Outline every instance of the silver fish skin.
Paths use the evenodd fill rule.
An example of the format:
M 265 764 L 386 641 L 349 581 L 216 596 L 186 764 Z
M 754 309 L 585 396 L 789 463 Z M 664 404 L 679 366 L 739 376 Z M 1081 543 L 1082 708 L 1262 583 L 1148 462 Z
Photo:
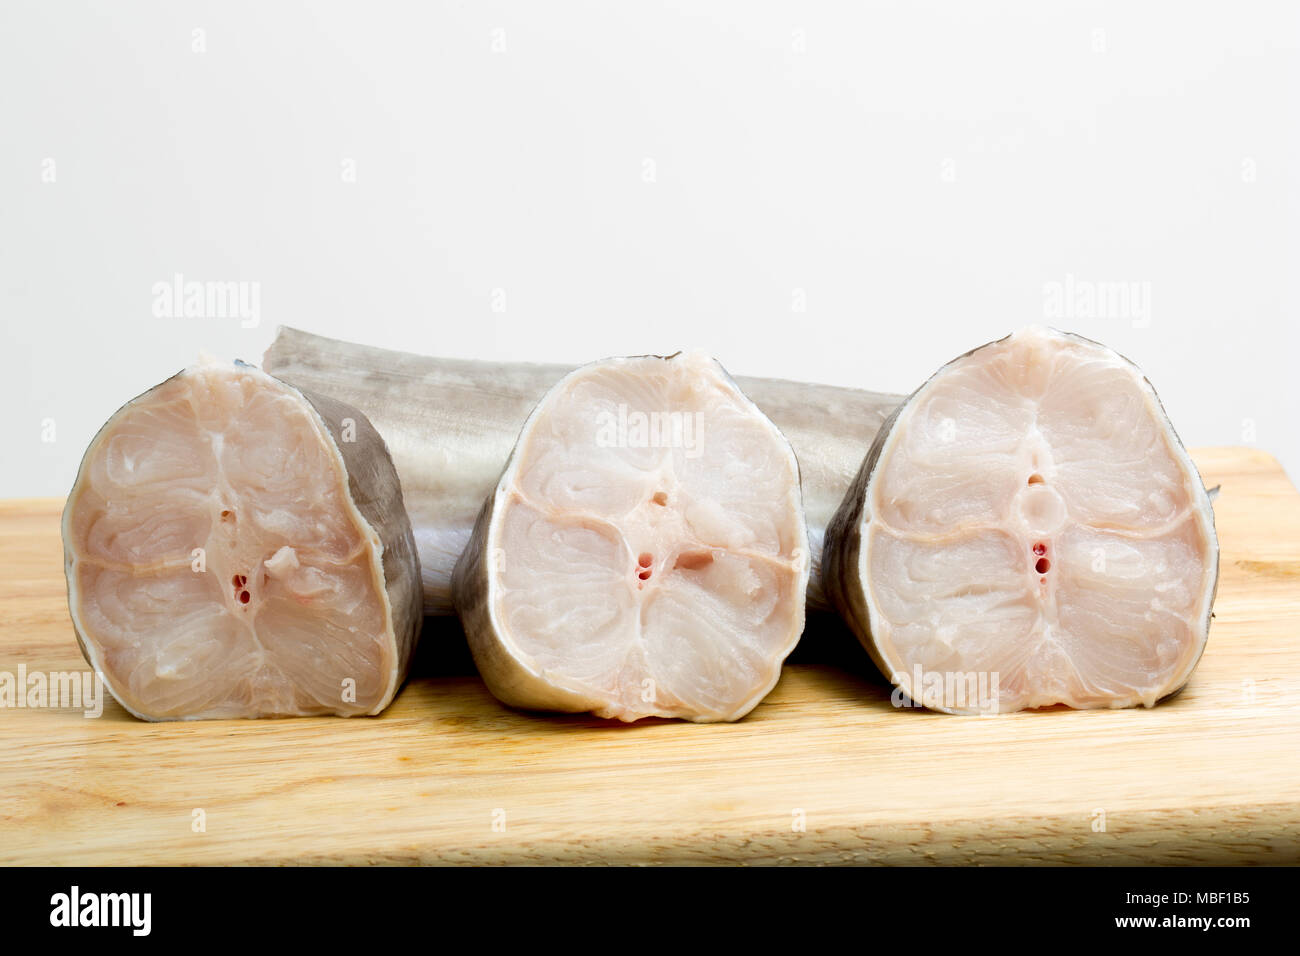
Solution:
M 422 572 L 425 614 L 454 614 L 451 587 L 452 570 L 468 543 L 483 501 L 492 493 L 529 414 L 550 388 L 578 366 L 439 358 L 351 343 L 283 326 L 263 358 L 263 370 L 292 385 L 331 396 L 362 411 L 386 441 L 398 473 L 414 533 Z M 738 376 L 734 380 L 789 440 L 798 460 L 813 564 L 808 591 L 809 609 L 830 609 L 821 587 L 820 560 L 825 530 L 855 476 L 881 425 L 906 396 L 776 379 Z

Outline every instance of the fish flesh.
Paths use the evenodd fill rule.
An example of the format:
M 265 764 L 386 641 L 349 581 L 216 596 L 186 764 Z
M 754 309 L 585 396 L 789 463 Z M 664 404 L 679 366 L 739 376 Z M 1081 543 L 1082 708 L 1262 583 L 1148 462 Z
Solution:
M 1076 708 L 1151 706 L 1184 686 L 1206 646 L 1217 582 L 1219 552 L 1210 497 L 1149 382 L 1136 366 L 1104 346 L 1076 335 L 1032 327 L 970 352 L 947 364 L 901 404 L 879 431 L 824 539 L 823 580 L 834 603 L 903 700 L 950 713 L 1006 712 L 1061 704 Z
M 398 478 L 382 439 L 362 413 L 336 399 L 296 389 L 250 365 L 203 359 L 123 406 L 98 432 L 85 454 L 62 518 L 70 613 L 82 651 L 122 706 L 148 720 L 377 714 L 387 706 L 404 680 L 422 622 L 418 557 Z
M 345 342 L 283 326 L 263 358 L 264 370 L 291 384 L 313 392 L 331 395 L 363 412 L 386 439 L 399 475 L 420 558 L 426 614 L 454 614 L 450 574 L 468 543 L 481 504 L 494 489 L 527 417 L 552 386 L 575 369 L 571 366 L 436 358 Z M 812 560 L 807 606 L 829 610 L 821 590 L 819 569 L 824 529 L 837 509 L 879 427 L 905 396 L 833 386 L 739 376 L 735 382 L 789 440 L 799 461 Z
M 556 382 L 529 416 L 495 489 L 482 506 L 468 546 L 453 569 L 453 594 L 476 664 L 490 690 L 506 704 L 528 709 L 582 712 L 628 721 L 655 716 L 706 722 L 737 720 L 754 707 L 777 683 L 783 661 L 802 635 L 810 561 L 797 462 L 786 438 L 708 355 L 696 352 L 604 360 L 581 367 Z

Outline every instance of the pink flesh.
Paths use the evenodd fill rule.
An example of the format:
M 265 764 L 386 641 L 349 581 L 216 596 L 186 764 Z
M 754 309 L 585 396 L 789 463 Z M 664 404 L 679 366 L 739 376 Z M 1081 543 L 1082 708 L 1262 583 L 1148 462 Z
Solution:
M 707 356 L 685 355 L 669 360 L 650 358 L 598 363 L 570 376 L 549 396 L 523 435 L 495 523 L 500 557 L 494 614 L 518 658 L 565 690 L 587 696 L 599 715 L 629 720 L 652 715 L 735 720 L 775 684 L 782 660 L 801 632 L 808 561 L 793 455 L 777 430 L 735 389 Z M 600 441 L 597 427 L 619 420 L 621 408 L 632 413 L 676 413 L 682 428 L 677 442 L 641 445 L 630 431 L 624 444 Z
M 873 640 L 887 667 L 918 701 L 924 688 L 912 688 L 918 666 L 922 674 L 996 676 L 997 699 L 990 708 L 947 705 L 940 708 L 1014 710 L 1060 703 L 1075 707 L 1149 705 L 1182 685 L 1204 646 L 1217 555 L 1206 493 L 1139 372 L 1106 349 L 1043 330 L 1028 330 L 972 354 L 940 372 L 899 415 L 868 489 L 860 569 L 868 586 Z
M 394 665 L 378 571 L 377 538 L 346 496 L 347 476 L 329 437 L 303 396 L 256 370 L 215 364 L 195 366 L 119 411 L 97 438 L 69 502 L 68 533 L 73 609 L 93 658 L 115 693 L 134 713 L 150 717 L 231 717 L 367 713 L 387 691 Z M 195 570 L 195 549 L 202 549 L 203 571 Z

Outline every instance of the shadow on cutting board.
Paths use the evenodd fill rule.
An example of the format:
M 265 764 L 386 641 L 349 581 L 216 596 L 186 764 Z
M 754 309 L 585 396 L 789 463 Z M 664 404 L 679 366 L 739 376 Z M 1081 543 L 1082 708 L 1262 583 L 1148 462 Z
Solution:
M 837 615 L 827 612 L 811 612 L 800 641 L 786 661 L 786 666 L 802 668 L 829 697 L 859 699 L 863 706 L 875 710 L 893 710 L 890 700 L 890 686 L 880 674 L 854 635 Z M 453 616 L 427 617 L 407 682 L 478 679 L 478 673 L 458 619 Z M 545 721 L 538 729 L 562 731 L 568 728 L 607 728 L 625 731 L 681 722 L 672 719 L 648 718 L 630 723 L 584 715 L 526 711 L 499 704 L 503 713 L 512 713 Z M 766 705 L 761 703 L 745 720 L 763 720 Z

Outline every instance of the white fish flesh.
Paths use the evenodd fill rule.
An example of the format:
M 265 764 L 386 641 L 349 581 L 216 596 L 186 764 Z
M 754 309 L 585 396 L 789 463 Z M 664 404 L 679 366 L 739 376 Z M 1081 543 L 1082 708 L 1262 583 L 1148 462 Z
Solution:
M 1003 712 L 1061 704 L 1077 708 L 1151 706 L 1184 686 L 1206 646 L 1218 573 L 1218 547 L 1210 498 L 1150 384 L 1137 367 L 1097 342 L 1050 330 L 1030 328 L 966 354 L 945 366 L 903 403 L 881 429 L 826 535 L 823 569 L 828 592 L 884 674 L 913 702 L 952 713 Z
M 783 661 L 801 635 L 810 562 L 796 457 L 784 437 L 711 358 L 701 352 L 609 360 L 581 367 L 556 383 L 530 415 L 499 481 L 480 512 L 470 543 L 454 569 L 453 594 L 476 664 L 490 690 L 507 703 L 521 708 L 582 712 L 629 721 L 653 716 L 705 721 L 738 720 L 776 685 Z
M 82 651 L 120 703 L 136 716 L 149 720 L 376 714 L 389 704 L 405 677 L 422 620 L 418 559 L 395 471 L 382 440 L 362 413 L 331 398 L 301 392 L 251 366 L 204 360 L 139 396 L 114 414 L 90 443 L 65 508 L 63 532 L 70 612 Z

